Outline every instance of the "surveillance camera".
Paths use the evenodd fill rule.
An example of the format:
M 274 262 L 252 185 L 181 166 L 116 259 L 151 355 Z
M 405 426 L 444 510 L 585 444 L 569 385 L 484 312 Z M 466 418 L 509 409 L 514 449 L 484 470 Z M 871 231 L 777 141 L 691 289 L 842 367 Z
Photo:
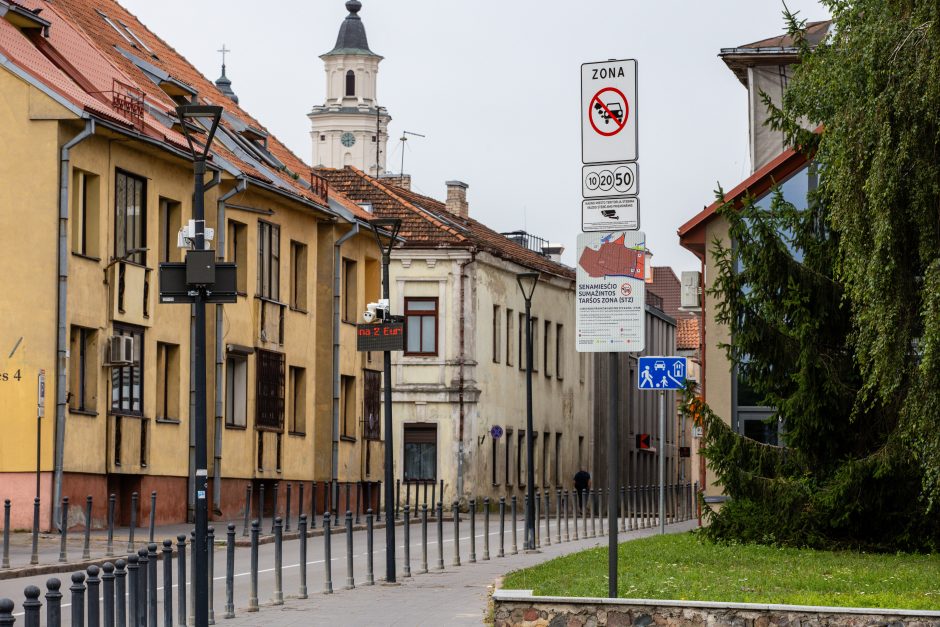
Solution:
M 382 299 L 375 303 L 369 303 L 367 306 L 367 310 L 363 313 L 363 317 L 366 323 L 371 323 L 375 321 L 380 321 L 386 319 L 389 307 L 387 299 Z
M 372 323 L 375 319 L 375 312 L 371 310 L 366 310 L 363 314 L 363 318 L 364 322 L 368 324 Z

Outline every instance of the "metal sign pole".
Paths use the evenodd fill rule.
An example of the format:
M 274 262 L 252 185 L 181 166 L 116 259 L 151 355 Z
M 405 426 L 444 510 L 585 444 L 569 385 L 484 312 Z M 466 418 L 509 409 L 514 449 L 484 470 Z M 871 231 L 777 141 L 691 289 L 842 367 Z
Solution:
M 618 582 L 617 578 L 618 564 L 617 519 L 618 508 L 617 504 L 619 477 L 619 366 L 618 353 L 612 351 L 609 355 L 609 392 L 607 445 L 608 465 L 608 544 L 609 587 L 608 596 L 612 598 L 617 598 Z
M 665 518 L 664 514 L 665 492 L 665 407 L 665 391 L 661 389 L 660 394 L 659 437 L 659 448 L 658 452 L 659 458 L 659 524 L 660 534 L 665 534 Z

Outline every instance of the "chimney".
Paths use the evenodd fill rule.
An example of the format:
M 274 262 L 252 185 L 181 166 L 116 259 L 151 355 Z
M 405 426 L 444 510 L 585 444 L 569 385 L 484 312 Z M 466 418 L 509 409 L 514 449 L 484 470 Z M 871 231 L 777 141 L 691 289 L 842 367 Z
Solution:
M 447 193 L 446 206 L 448 211 L 460 217 L 464 218 L 468 218 L 469 209 L 466 197 L 466 191 L 469 184 L 456 180 L 446 181 Z
M 379 178 L 382 183 L 388 184 L 406 190 L 411 191 L 411 175 L 407 174 L 382 174 Z
M 561 263 L 561 258 L 565 249 L 564 246 L 559 243 L 549 243 L 548 245 L 542 247 L 542 254 L 547 257 L 552 261 L 556 263 Z

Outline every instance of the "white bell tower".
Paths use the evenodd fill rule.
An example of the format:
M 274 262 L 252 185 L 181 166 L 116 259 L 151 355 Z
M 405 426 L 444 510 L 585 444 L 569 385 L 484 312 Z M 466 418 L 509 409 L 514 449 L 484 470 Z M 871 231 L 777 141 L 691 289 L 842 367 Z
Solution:
M 364 26 L 358 14 L 362 7 L 360 0 L 348 0 L 345 5 L 349 13 L 341 25 L 334 49 L 320 56 L 324 63 L 326 76 L 326 103 L 314 107 L 308 115 L 312 125 L 311 135 L 313 147 L 312 158 L 313 165 L 334 168 L 351 165 L 374 176 L 385 174 L 387 135 L 388 124 L 391 119 L 386 110 L 378 105 L 376 93 L 378 66 L 383 58 L 369 49 Z

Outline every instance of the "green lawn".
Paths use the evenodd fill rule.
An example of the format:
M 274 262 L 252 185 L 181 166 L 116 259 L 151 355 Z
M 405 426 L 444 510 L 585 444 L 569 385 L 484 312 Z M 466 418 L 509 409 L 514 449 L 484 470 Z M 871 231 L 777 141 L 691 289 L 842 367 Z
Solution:
M 900 609 L 940 609 L 940 555 L 876 554 L 803 550 L 752 545 L 715 545 L 700 539 L 692 533 L 647 537 L 619 544 L 619 597 L 657 599 L 895 608 Z M 564 556 L 532 568 L 509 573 L 502 585 L 503 589 L 532 589 L 536 595 L 559 596 L 607 597 L 607 547 Z

